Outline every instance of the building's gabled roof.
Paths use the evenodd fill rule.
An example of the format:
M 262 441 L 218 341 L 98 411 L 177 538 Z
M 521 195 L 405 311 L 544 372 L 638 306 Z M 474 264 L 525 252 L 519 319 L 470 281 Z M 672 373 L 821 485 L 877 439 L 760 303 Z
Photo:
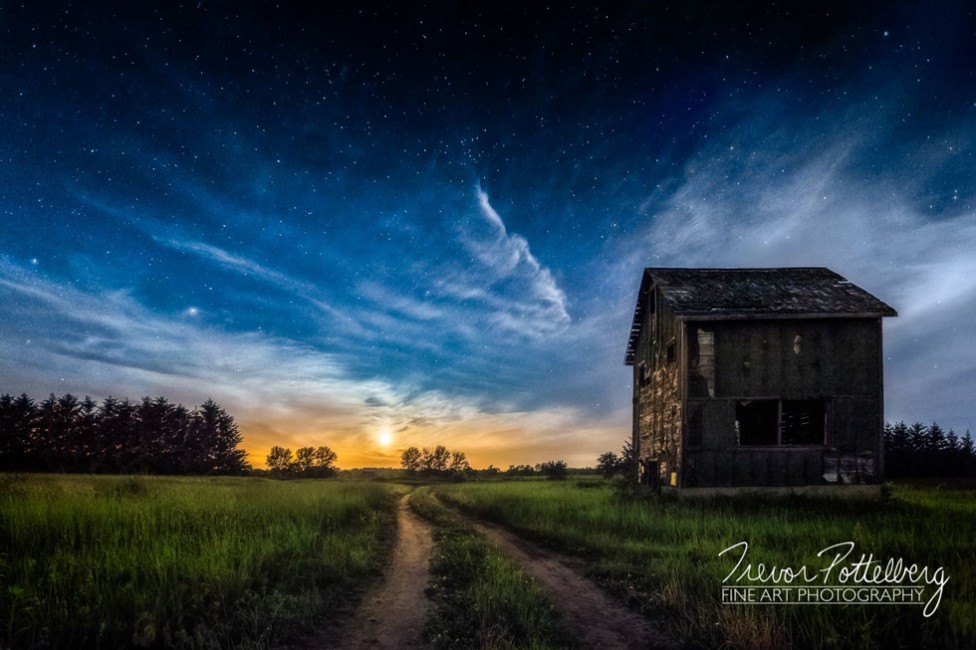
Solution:
M 657 288 L 663 300 L 676 316 L 685 320 L 737 320 L 755 318 L 896 317 L 895 309 L 827 268 L 771 268 L 703 269 L 646 268 L 644 273 L 635 310 L 625 361 L 626 365 L 632 365 L 649 292 L 653 288 Z

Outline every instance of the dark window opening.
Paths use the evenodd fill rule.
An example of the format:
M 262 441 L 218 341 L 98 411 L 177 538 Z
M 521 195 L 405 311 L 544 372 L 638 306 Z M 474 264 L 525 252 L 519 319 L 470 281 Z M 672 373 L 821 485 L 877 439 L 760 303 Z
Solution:
M 739 445 L 814 445 L 825 444 L 825 402 L 817 400 L 749 400 L 737 402 L 735 426 L 736 438 Z
M 673 364 L 676 359 L 676 353 L 675 344 L 676 343 L 672 342 L 667 344 L 666 351 L 666 360 L 668 364 Z
M 823 402 L 814 400 L 788 400 L 782 402 L 781 426 L 781 445 L 799 445 L 824 444 L 824 407 Z
M 777 445 L 778 433 L 779 402 L 775 400 L 752 400 L 738 402 L 736 406 L 736 429 L 738 444 L 743 445 Z

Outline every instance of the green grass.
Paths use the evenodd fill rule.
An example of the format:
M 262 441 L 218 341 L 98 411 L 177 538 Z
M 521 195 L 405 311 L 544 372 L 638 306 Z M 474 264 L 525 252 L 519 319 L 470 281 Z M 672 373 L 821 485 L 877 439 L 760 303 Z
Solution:
M 413 507 L 436 525 L 437 549 L 433 566 L 435 613 L 427 634 L 438 648 L 556 648 L 570 645 L 543 593 L 521 570 L 441 505 L 434 495 L 559 549 L 587 558 L 596 578 L 648 611 L 666 617 L 677 639 L 690 646 L 741 648 L 780 647 L 976 648 L 976 572 L 971 564 L 976 530 L 976 490 L 894 487 L 891 498 L 880 502 L 785 499 L 718 499 L 695 502 L 621 500 L 609 487 L 549 481 L 507 481 L 436 485 L 414 491 Z M 172 647 L 177 648 L 272 648 L 312 622 L 323 624 L 354 600 L 358 583 L 376 573 L 392 528 L 397 495 L 410 488 L 389 483 L 213 478 L 22 476 L 0 475 L 0 648 Z M 851 540 L 860 552 L 944 569 L 950 578 L 938 611 L 927 619 L 916 606 L 723 606 L 719 600 L 722 579 L 734 564 L 717 552 L 744 539 L 750 543 L 750 559 L 770 565 L 823 567 L 815 554 L 830 544 Z
M 608 488 L 583 489 L 568 482 L 498 482 L 435 487 L 442 499 L 557 548 L 592 560 L 593 576 L 649 612 L 665 612 L 676 638 L 690 646 L 745 648 L 897 647 L 966 648 L 976 646 L 976 574 L 972 563 L 976 524 L 976 492 L 896 487 L 885 502 L 793 499 L 719 499 L 684 503 L 665 499 L 621 500 Z M 856 555 L 872 553 L 875 559 L 902 558 L 911 563 L 943 568 L 950 577 L 937 612 L 925 619 L 919 606 L 730 606 L 720 604 L 720 584 L 736 563 L 718 552 L 742 540 L 750 544 L 749 560 L 770 565 L 824 568 L 827 562 L 816 557 L 821 549 L 847 540 L 856 543 Z
M 411 495 L 410 503 L 413 509 L 435 526 L 435 555 L 432 562 L 432 585 L 430 591 L 435 604 L 435 611 L 426 628 L 427 639 L 437 648 L 527 649 L 572 648 L 573 644 L 561 628 L 558 616 L 536 583 L 501 552 L 478 535 L 455 514 L 444 508 L 432 495 L 430 488 L 421 488 Z
M 327 616 L 349 598 L 349 589 L 376 569 L 383 536 L 392 526 L 396 487 L 376 484 L 231 478 L 101 477 L 41 475 L 0 477 L 0 648 L 72 648 L 99 647 L 270 648 L 304 624 Z

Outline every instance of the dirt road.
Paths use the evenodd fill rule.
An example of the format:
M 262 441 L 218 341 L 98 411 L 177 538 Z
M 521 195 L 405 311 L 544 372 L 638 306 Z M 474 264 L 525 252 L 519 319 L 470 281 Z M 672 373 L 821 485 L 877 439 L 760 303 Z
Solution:
M 433 545 L 430 526 L 412 512 L 407 505 L 408 495 L 400 500 L 398 512 L 398 533 L 391 562 L 383 582 L 366 595 L 355 615 L 346 628 L 341 640 L 319 646 L 323 650 L 412 649 L 427 647 L 421 640 L 424 625 L 429 613 L 429 602 L 424 592 L 429 580 L 429 568 Z
M 560 614 L 568 630 L 583 647 L 604 650 L 649 650 L 676 647 L 664 631 L 611 597 L 582 574 L 582 561 L 556 554 L 523 539 L 502 527 L 484 522 L 469 521 L 475 530 L 496 545 L 540 584 L 553 605 Z M 398 515 L 398 533 L 391 561 L 383 581 L 367 594 L 359 608 L 339 636 L 312 645 L 317 650 L 417 649 L 427 647 L 422 640 L 423 627 L 430 611 L 430 604 L 424 592 L 429 580 L 429 568 L 433 546 L 430 526 L 410 510 L 407 495 L 400 500 Z
M 542 586 L 554 607 L 561 615 L 567 628 L 584 647 L 603 650 L 645 650 L 671 648 L 677 646 L 662 630 L 618 601 L 613 599 L 591 581 L 583 576 L 579 568 L 573 568 L 581 561 L 560 556 L 527 541 L 501 527 L 490 524 L 471 522 L 475 529 L 498 546 Z

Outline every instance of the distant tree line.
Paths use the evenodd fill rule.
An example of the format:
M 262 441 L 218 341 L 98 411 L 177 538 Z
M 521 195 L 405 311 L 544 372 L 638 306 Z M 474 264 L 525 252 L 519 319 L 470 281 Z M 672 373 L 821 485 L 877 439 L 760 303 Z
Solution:
M 335 476 L 338 470 L 335 465 L 338 456 L 331 448 L 324 446 L 299 448 L 293 457 L 291 449 L 273 446 L 266 458 L 266 463 L 269 471 L 278 478 L 326 478 Z
M 930 427 L 918 422 L 909 426 L 905 422 L 889 423 L 883 427 L 886 478 L 942 478 L 976 476 L 976 451 L 973 439 L 968 430 L 961 438 L 951 428 L 947 433 L 935 422 Z M 603 476 L 610 478 L 619 473 L 629 477 L 633 471 L 636 460 L 631 441 L 626 441 L 619 455 L 611 451 L 606 452 L 597 458 L 597 469 Z
M 452 452 L 442 445 L 437 445 L 433 449 L 412 447 L 407 448 L 401 455 L 401 466 L 411 472 L 417 472 L 429 475 L 460 474 L 471 469 L 465 453 L 460 451 Z
M 554 480 L 564 480 L 568 477 L 570 473 L 577 474 L 583 474 L 592 473 L 593 470 L 589 468 L 569 468 L 568 464 L 562 460 L 550 460 L 534 465 L 512 465 L 503 473 L 507 477 L 525 477 L 542 476 Z
M 884 430 L 885 462 L 885 475 L 889 478 L 951 477 L 976 476 L 976 450 L 969 430 L 961 438 L 951 429 L 946 433 L 936 422 L 929 426 L 919 423 L 908 426 L 904 421 L 896 423 L 886 423 Z
M 450 450 L 442 445 L 437 445 L 433 449 L 410 447 L 401 453 L 401 466 L 409 472 L 430 476 L 448 476 L 461 481 L 467 477 L 494 478 L 502 476 L 507 478 L 541 476 L 557 480 L 566 479 L 571 471 L 566 462 L 561 460 L 554 460 L 534 465 L 510 465 L 507 471 L 503 472 L 492 465 L 482 470 L 476 470 L 471 467 L 464 452 Z M 585 468 L 573 472 L 586 473 L 593 470 Z
M 233 418 L 211 399 L 191 411 L 162 397 L 145 397 L 138 404 L 108 396 L 100 405 L 88 397 L 81 399 L 69 393 L 57 398 L 54 394 L 39 403 L 23 393 L 20 397 L 0 396 L 0 471 L 15 471 L 107 473 L 204 474 L 241 474 L 249 470 L 245 451 L 239 448 L 242 436 Z

